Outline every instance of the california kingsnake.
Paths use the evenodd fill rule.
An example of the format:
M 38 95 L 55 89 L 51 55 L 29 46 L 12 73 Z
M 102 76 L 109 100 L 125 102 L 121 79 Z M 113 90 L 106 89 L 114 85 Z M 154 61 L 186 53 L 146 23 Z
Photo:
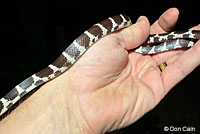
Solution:
M 18 101 L 25 95 L 35 88 L 58 76 L 59 75 L 70 68 L 89 48 L 91 46 L 97 41 L 101 38 L 108 34 L 131 25 L 131 21 L 129 17 L 122 15 L 111 17 L 101 22 L 94 25 L 73 41 L 67 49 L 51 64 L 46 68 L 39 72 L 29 77 L 23 81 L 14 88 L 7 94 L 2 98 L 0 100 L 0 116 L 8 110 Z M 191 39 L 200 39 L 200 31 L 190 30 L 186 30 L 188 31 L 176 32 L 150 35 L 147 41 L 142 45 L 136 48 L 129 51 L 134 51 L 138 53 L 147 54 L 153 54 L 174 49 L 185 47 L 190 47 L 194 45 L 194 42 L 190 40 L 186 40 L 186 38 Z

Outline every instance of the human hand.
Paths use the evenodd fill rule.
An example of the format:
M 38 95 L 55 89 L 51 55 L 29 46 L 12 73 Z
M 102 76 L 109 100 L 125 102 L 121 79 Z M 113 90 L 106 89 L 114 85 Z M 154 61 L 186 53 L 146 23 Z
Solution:
M 97 42 L 87 52 L 67 73 L 68 77 L 72 78 L 70 82 L 77 97 L 81 113 L 90 131 L 96 134 L 99 133 L 103 133 L 124 127 L 134 122 L 157 105 L 160 101 L 172 88 L 175 85 L 187 75 L 196 67 L 200 64 L 200 42 L 197 42 L 195 46 L 187 51 L 179 50 L 162 53 L 150 56 L 151 55 L 144 55 L 133 52 L 128 52 L 128 50 L 136 47 L 142 44 L 147 38 L 150 33 L 155 33 L 168 32 L 172 30 L 178 18 L 178 9 L 173 8 L 166 11 L 150 28 L 149 23 L 146 17 L 140 17 L 136 24 L 134 24 L 130 27 L 111 34 L 101 39 Z M 168 65 L 166 69 L 161 73 L 157 66 L 157 65 L 165 61 L 166 61 Z M 195 29 L 200 29 L 200 27 L 195 27 Z
M 3 120 L 0 123 L 0 130 L 2 134 L 12 134 L 14 131 L 16 134 L 49 133 L 75 133 L 100 134 L 121 128 L 133 123 L 146 113 L 155 107 L 160 101 L 172 88 L 175 85 L 191 72 L 196 67 L 200 64 L 200 41 L 187 51 L 183 50 L 178 50 L 165 52 L 153 55 L 144 55 L 137 53 L 127 51 L 140 45 L 146 40 L 150 33 L 159 33 L 171 31 L 175 25 L 179 14 L 177 9 L 173 8 L 168 10 L 150 27 L 149 23 L 146 17 L 141 17 L 136 24 L 104 37 L 98 41 L 67 71 L 44 85 L 19 106 Z M 167 61 L 168 66 L 161 73 L 157 65 Z M 197 30 L 200 29 L 200 25 L 193 28 Z

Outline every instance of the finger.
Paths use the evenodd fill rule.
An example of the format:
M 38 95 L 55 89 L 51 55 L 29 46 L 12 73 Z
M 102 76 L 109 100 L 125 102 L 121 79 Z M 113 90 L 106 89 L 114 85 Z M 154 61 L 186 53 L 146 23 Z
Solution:
M 152 57 L 156 60 L 158 64 L 160 64 L 165 61 L 167 61 L 167 59 L 171 59 L 169 60 L 173 61 L 183 53 L 184 53 L 187 48 L 183 48 L 179 50 L 173 50 L 169 52 L 169 51 L 164 52 L 160 54 L 153 55 Z M 191 28 L 189 29 L 194 30 L 200 30 L 200 24 Z
M 120 33 L 120 38 L 121 36 L 124 43 L 122 44 L 124 48 L 125 49 L 127 50 L 135 48 L 145 42 L 145 41 L 149 35 L 150 29 L 150 25 L 148 19 L 144 16 L 140 16 L 142 17 L 139 17 L 136 23 L 127 28 L 122 30 Z
M 174 27 L 178 19 L 179 12 L 177 8 L 171 8 L 169 9 L 163 13 L 160 17 L 151 27 L 151 33 L 160 33 L 167 32 L 171 31 Z M 154 55 L 155 56 L 151 56 L 159 63 L 157 64 L 161 64 L 164 61 L 170 57 L 172 57 L 172 56 L 181 54 L 184 51 L 182 50 L 178 50 L 176 51 L 169 51 Z
M 173 60 L 173 56 L 172 58 L 167 60 L 167 64 L 168 64 L 167 68 L 165 69 L 161 75 L 161 76 L 163 79 L 163 83 L 166 90 L 166 92 L 167 92 L 180 81 L 190 73 L 198 66 L 200 65 L 200 41 L 198 41 L 194 46 L 175 58 Z M 196 29 L 200 29 L 200 26 L 198 26 L 194 28 Z
M 200 30 L 200 24 L 191 28 L 189 29 L 192 30 Z
M 178 19 L 179 11 L 177 8 L 171 8 L 169 9 L 163 13 L 160 17 L 151 27 L 151 33 L 158 33 L 167 32 L 171 31 L 174 27 Z

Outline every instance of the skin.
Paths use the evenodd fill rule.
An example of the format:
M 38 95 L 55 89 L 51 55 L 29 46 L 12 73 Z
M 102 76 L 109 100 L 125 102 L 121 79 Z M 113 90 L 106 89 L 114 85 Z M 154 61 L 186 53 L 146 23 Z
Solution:
M 80 59 L 74 66 L 60 76 L 54 79 L 43 86 L 23 103 L 19 106 L 13 112 L 0 122 L 0 130 L 1 134 L 10 134 L 14 132 L 17 134 L 42 134 L 51 133 L 64 134 L 68 133 L 73 134 L 77 133 L 82 134 L 100 134 L 128 126 L 136 121 L 146 113 L 155 107 L 168 92 L 179 82 L 200 64 L 200 42 L 198 41 L 195 46 L 187 50 L 179 50 L 162 53 L 150 56 L 126 51 L 140 45 L 145 41 L 150 33 L 159 33 L 171 31 L 175 25 L 178 18 L 179 11 L 175 8 L 170 8 L 160 16 L 160 18 L 150 27 L 147 17 L 141 16 L 136 23 L 129 27 L 109 35 L 101 39 L 92 46 Z M 165 70 L 161 73 L 156 65 L 166 61 L 168 65 Z M 192 29 L 200 29 L 200 26 L 197 26 Z

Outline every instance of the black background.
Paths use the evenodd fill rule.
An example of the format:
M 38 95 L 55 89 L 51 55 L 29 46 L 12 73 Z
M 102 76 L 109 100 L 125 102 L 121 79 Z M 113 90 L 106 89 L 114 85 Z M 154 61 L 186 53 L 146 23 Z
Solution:
M 182 30 L 187 29 L 200 23 L 200 17 L 198 3 L 194 1 L 162 1 L 158 2 L 134 1 L 96 1 L 92 2 L 81 1 L 83 2 L 76 1 L 58 0 L 53 2 L 46 0 L 20 0 L 16 1 L 5 1 L 0 3 L 0 51 L 0 82 L 1 86 L 0 91 L 0 97 L 2 97 L 16 85 L 29 76 L 45 67 L 58 57 L 63 50 L 78 36 L 94 24 L 111 16 L 121 13 L 131 17 L 133 24 L 141 14 L 148 17 L 151 24 L 166 10 L 171 7 L 177 7 L 180 11 L 179 20 L 175 29 L 176 30 Z M 198 66 L 194 71 L 175 87 L 168 94 L 155 109 L 148 113 L 135 123 L 134 124 L 114 133 L 129 134 L 138 134 L 173 133 L 163 131 L 164 126 L 175 126 L 179 127 L 188 126 L 196 127 L 196 132 L 180 132 L 184 134 L 193 134 L 200 133 L 200 117 L 199 90 L 200 90 L 198 81 L 200 73 L 200 69 Z

